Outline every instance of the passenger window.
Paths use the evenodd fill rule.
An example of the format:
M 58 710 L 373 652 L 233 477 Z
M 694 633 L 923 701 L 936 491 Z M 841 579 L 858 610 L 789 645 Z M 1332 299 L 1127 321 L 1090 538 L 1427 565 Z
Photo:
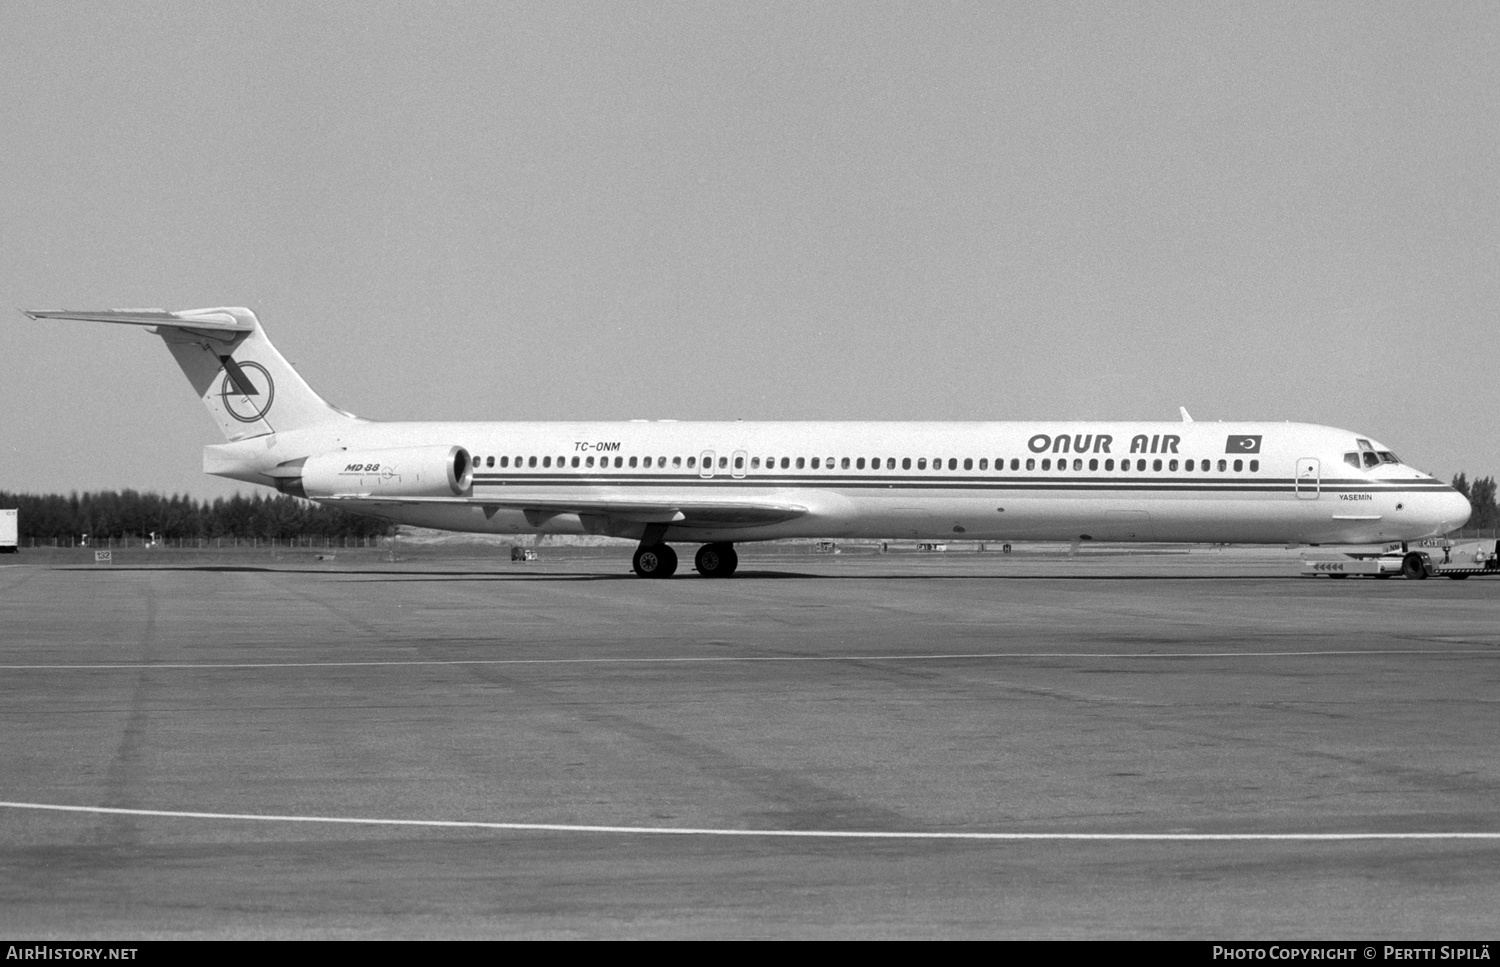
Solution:
M 804 465 L 804 458 L 798 457 L 795 462 L 796 469 L 803 469 Z
M 1219 459 L 1217 466 L 1217 470 L 1220 472 L 1224 472 L 1227 467 L 1227 462 L 1223 459 Z
M 856 469 L 861 470 L 865 469 L 865 465 L 866 463 L 865 458 L 856 458 Z
M 571 467 L 575 468 L 579 467 L 580 463 L 580 457 L 574 456 L 571 461 Z
M 1051 469 L 1051 462 L 1050 458 L 1044 458 L 1041 463 L 1041 468 L 1044 472 Z
M 841 463 L 842 469 L 846 469 L 846 470 L 850 468 L 850 458 L 846 457 L 843 458 Z
M 1158 472 L 1162 470 L 1162 459 L 1155 459 L 1152 463 L 1152 467 L 1153 471 L 1158 471 Z
M 718 465 L 719 469 L 728 469 L 728 457 L 724 456 L 720 456 L 718 459 Z
M 1035 458 L 1027 458 L 1025 462 L 1025 469 L 1030 471 L 1035 469 Z
M 789 462 L 789 458 L 783 457 L 781 460 L 780 465 L 781 469 L 789 469 L 790 464 Z M 800 468 L 800 463 L 798 465 Z
M 760 457 L 751 457 L 751 469 L 759 469 L 760 465 Z
M 586 468 L 593 468 L 595 463 L 595 458 L 591 456 L 586 459 Z M 608 458 L 603 458 L 603 462 L 607 464 Z M 575 457 L 574 459 L 576 464 L 577 457 Z
M 810 464 L 810 468 L 815 470 L 820 468 L 820 458 L 811 458 Z
M 734 469 L 740 470 L 744 469 L 744 456 L 736 456 L 734 459 Z
M 1243 467 L 1243 460 L 1236 459 L 1233 464 L 1233 470 L 1236 472 L 1241 472 Z
M 927 458 L 918 458 L 917 465 L 918 470 L 925 470 L 927 467 Z
M 637 467 L 637 457 L 632 456 L 629 460 L 629 465 L 632 469 Z M 650 458 L 647 458 L 647 462 L 649 465 Z
M 528 458 L 528 466 L 531 468 L 535 468 L 537 465 L 537 457 L 533 456 Z
M 886 469 L 890 470 L 894 470 L 896 466 L 896 458 L 886 458 Z
M 1111 458 L 1105 461 L 1104 468 L 1107 471 L 1114 471 L 1114 460 Z
M 1099 466 L 1099 461 L 1095 458 L 1091 458 L 1089 462 L 1089 471 L 1097 471 Z
M 1075 471 L 1082 471 L 1082 458 L 1075 458 L 1073 461 L 1073 465 L 1072 469 Z
M 949 458 L 948 463 L 948 470 L 956 470 L 958 462 L 956 458 Z
M 1168 469 L 1175 472 L 1178 468 L 1178 461 L 1175 459 L 1169 461 Z
M 988 458 L 980 458 L 978 468 L 980 471 L 984 471 L 988 469 Z
M 473 469 L 479 469 L 481 465 L 482 457 L 477 454 L 473 456 Z
M 1010 469 L 1013 471 L 1018 470 L 1020 466 L 1020 462 L 1019 458 L 1012 458 L 1010 464 Z
M 672 456 L 672 465 L 674 469 L 682 467 L 682 458 L 679 456 Z
M 911 458 L 902 458 L 902 470 L 910 470 L 912 463 Z
M 1131 468 L 1131 461 L 1127 459 L 1120 462 L 1120 468 L 1122 472 L 1128 472 Z
M 551 468 L 551 456 L 544 456 L 542 463 L 543 468 Z
M 1258 472 L 1259 468 L 1259 460 L 1251 460 L 1249 464 L 1249 468 L 1251 472 Z
M 505 468 L 509 466 L 509 456 L 502 456 L 500 459 L 500 467 Z
M 696 458 L 691 456 L 687 458 L 686 465 L 687 469 L 694 469 L 696 464 Z
M 1142 471 L 1142 472 L 1146 470 L 1146 460 L 1142 458 L 1137 460 L 1136 469 L 1138 471 Z

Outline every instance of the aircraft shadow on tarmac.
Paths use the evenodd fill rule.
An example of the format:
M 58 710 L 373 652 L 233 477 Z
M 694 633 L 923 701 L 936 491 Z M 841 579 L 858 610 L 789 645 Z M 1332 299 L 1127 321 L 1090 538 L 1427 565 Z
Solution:
M 365 583 L 385 581 L 418 582 L 564 582 L 643 581 L 629 569 L 618 573 L 567 572 L 563 573 L 525 573 L 482 571 L 419 571 L 387 568 L 371 569 L 302 568 L 236 565 L 144 566 L 115 565 L 109 568 L 76 568 L 75 572 L 99 575 L 127 571 L 171 571 L 175 572 L 316 574 L 330 576 L 368 578 Z M 1300 580 L 1300 575 L 1188 574 L 987 574 L 965 573 L 943 574 L 829 574 L 768 570 L 741 570 L 728 580 L 739 581 L 799 579 L 825 581 L 1023 581 L 1050 580 L 1083 581 L 1238 581 Z M 699 580 L 697 575 L 683 574 L 668 581 Z

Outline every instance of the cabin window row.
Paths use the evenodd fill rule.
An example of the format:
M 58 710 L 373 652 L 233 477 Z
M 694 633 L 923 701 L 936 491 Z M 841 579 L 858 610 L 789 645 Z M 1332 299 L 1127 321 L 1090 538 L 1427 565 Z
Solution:
M 473 462 L 474 469 L 489 468 L 523 468 L 626 469 L 667 468 L 669 459 L 673 469 L 708 469 L 708 461 L 700 468 L 696 457 L 632 457 L 557 456 L 518 456 L 475 456 Z M 749 470 L 829 469 L 864 470 L 897 469 L 897 458 L 859 458 L 751 457 L 749 461 Z M 1118 461 L 1119 471 L 1154 472 L 1242 472 L 1247 468 L 1245 460 L 1207 459 L 1135 459 L 1124 458 Z M 939 458 L 900 458 L 900 470 L 944 470 L 976 470 L 975 458 Z M 1009 458 L 1009 471 L 1054 471 L 1053 458 Z M 1101 468 L 1100 459 L 1058 458 L 1055 462 L 1055 471 L 1084 471 L 1098 472 Z M 1102 461 L 1102 470 L 1115 473 L 1118 463 L 1113 457 Z M 716 469 L 731 469 L 731 457 L 718 456 Z M 745 456 L 735 456 L 732 469 L 745 471 Z M 990 458 L 977 458 L 978 471 L 990 471 Z M 994 472 L 1006 471 L 1006 458 L 994 458 Z M 1260 461 L 1249 460 L 1249 472 L 1260 472 Z

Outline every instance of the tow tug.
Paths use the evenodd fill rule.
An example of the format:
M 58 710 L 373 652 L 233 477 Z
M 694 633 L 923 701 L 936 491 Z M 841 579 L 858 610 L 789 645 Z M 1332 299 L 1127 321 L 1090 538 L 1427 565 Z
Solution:
M 1472 575 L 1500 575 L 1500 540 L 1489 539 L 1483 540 L 1455 541 L 1447 538 L 1434 538 L 1411 544 L 1404 542 L 1388 545 L 1374 552 L 1351 551 L 1329 552 L 1304 557 L 1301 574 L 1305 577 L 1327 576 L 1333 578 L 1343 578 L 1355 575 L 1388 578 L 1398 574 L 1407 579 L 1421 580 L 1431 576 L 1441 576 L 1460 581 Z

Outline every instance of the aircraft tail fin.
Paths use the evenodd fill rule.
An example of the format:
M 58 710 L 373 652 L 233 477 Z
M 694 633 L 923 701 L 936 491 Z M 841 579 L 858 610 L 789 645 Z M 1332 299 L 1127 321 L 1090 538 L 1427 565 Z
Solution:
M 79 310 L 21 310 L 31 319 L 88 321 L 149 327 L 161 337 L 229 442 L 267 434 L 358 418 L 334 407 L 317 395 L 268 340 L 252 310 L 239 307 L 219 307 L 171 312 L 160 309 Z

